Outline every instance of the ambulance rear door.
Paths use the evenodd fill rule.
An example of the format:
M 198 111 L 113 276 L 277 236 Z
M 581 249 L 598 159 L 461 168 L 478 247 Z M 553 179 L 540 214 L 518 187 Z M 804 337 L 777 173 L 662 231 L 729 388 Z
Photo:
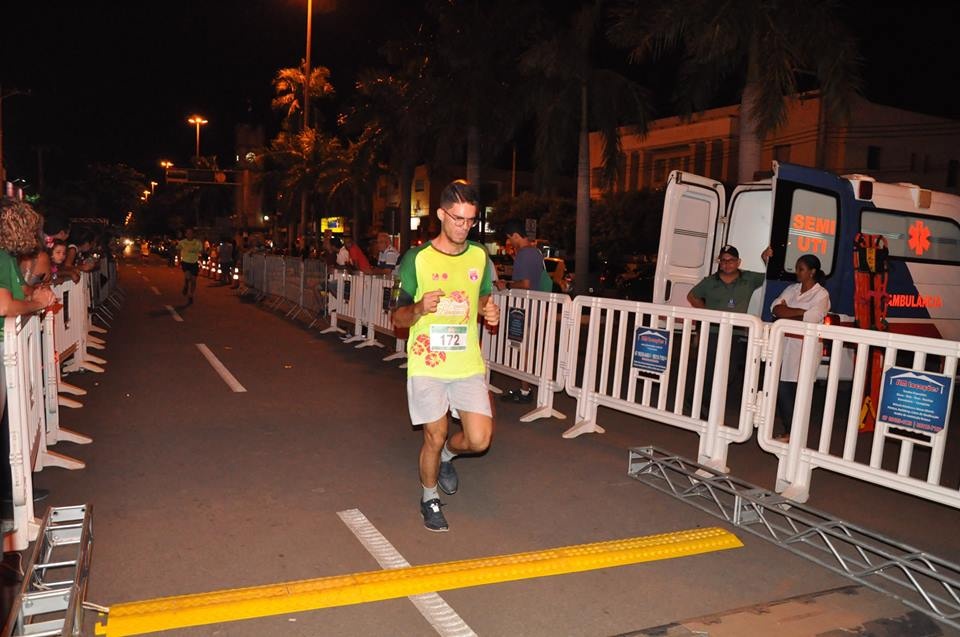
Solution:
M 717 181 L 682 171 L 674 171 L 670 174 L 666 192 L 654 284 L 653 303 L 680 306 L 689 306 L 686 297 L 689 291 L 703 278 L 714 270 L 713 258 L 716 250 L 722 241 L 725 209 L 725 191 L 723 185 Z

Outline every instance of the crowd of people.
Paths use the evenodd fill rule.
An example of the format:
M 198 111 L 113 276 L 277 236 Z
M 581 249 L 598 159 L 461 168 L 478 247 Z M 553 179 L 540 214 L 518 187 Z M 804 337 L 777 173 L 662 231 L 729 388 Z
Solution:
M 105 228 L 96 229 L 83 226 L 71 226 L 67 220 L 53 215 L 44 218 L 26 202 L 4 196 L 0 201 L 0 317 L 13 317 L 30 314 L 44 310 L 59 311 L 57 296 L 51 286 L 68 279 L 78 282 L 82 273 L 99 270 L 101 258 L 109 258 L 110 238 Z M 1 471 L 0 494 L 3 504 L 2 518 L 9 519 L 12 511 L 10 470 Z M 4 408 L 0 438 L 0 457 L 9 458 L 10 444 L 8 413 Z M 5 373 L 0 365 L 0 380 Z

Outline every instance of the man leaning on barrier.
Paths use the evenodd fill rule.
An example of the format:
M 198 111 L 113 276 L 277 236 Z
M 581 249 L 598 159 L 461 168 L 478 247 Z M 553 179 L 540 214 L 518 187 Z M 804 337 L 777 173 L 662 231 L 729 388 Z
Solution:
M 419 457 L 419 469 L 422 491 L 420 509 L 426 529 L 439 532 L 449 530 L 437 489 L 451 496 L 458 490 L 459 481 L 451 460 L 459 454 L 478 454 L 488 449 L 493 431 L 492 412 L 479 340 L 478 314 L 492 327 L 499 322 L 499 309 L 491 300 L 492 285 L 486 250 L 479 244 L 467 240 L 468 233 L 478 222 L 478 196 L 473 185 L 457 180 L 443 190 L 436 213 L 441 225 L 440 232 L 434 239 L 406 252 L 398 269 L 400 288 L 393 320 L 397 327 L 409 327 L 407 392 L 409 412 L 413 425 L 423 425 L 423 442 Z M 448 438 L 448 412 L 453 409 L 459 412 L 463 429 Z
M 764 284 L 766 275 L 762 272 L 740 270 L 741 260 L 737 248 L 731 245 L 724 245 L 720 250 L 717 271 L 701 280 L 687 295 L 687 299 L 691 306 L 697 308 L 742 313 L 747 313 L 753 292 Z M 707 419 L 713 379 L 717 347 L 717 330 L 713 326 L 710 331 L 700 416 L 703 420 Z M 746 355 L 746 344 L 735 337 L 731 345 L 730 359 L 730 373 L 727 384 L 728 390 L 737 391 L 742 387 L 744 366 Z M 768 246 L 760 255 L 765 265 L 772 254 L 772 249 Z

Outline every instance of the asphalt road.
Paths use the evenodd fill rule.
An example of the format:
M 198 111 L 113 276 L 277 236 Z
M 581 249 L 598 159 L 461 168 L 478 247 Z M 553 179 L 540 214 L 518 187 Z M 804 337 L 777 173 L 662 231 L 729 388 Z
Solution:
M 379 566 L 336 514 L 357 508 L 413 566 L 721 525 L 717 519 L 627 477 L 627 449 L 649 443 L 695 459 L 697 442 L 695 435 L 604 409 L 599 414 L 607 434 L 561 439 L 574 413 L 575 402 L 562 393 L 555 404 L 569 419 L 519 423 L 525 407 L 498 403 L 494 444 L 483 457 L 457 459 L 461 492 L 444 499 L 451 532 L 439 535 L 424 530 L 418 509 L 420 489 L 416 461 L 422 435 L 408 423 L 404 371 L 381 361 L 385 351 L 374 348 L 360 350 L 238 297 L 235 292 L 201 278 L 195 304 L 185 307 L 180 272 L 153 258 L 122 265 L 121 281 L 128 298 L 106 338 L 106 374 L 71 374 L 66 380 L 89 390 L 81 410 L 62 410 L 62 425 L 94 437 L 93 445 L 58 444 L 57 451 L 85 460 L 88 468 L 74 472 L 52 468 L 35 475 L 35 486 L 51 490 L 46 505 L 93 504 L 95 544 L 88 599 L 102 605 L 374 570 Z M 849 581 L 746 533 L 738 533 L 745 548 L 679 559 L 442 592 L 442 599 L 479 635 L 613 635 L 843 586 Z M 811 505 L 956 562 L 960 561 L 959 512 L 819 470 L 814 474 Z M 432 635 L 436 633 L 407 598 L 166 632 L 178 636 Z M 777 462 L 751 442 L 731 448 L 730 465 L 737 476 L 766 488 L 773 488 Z M 246 391 L 233 392 L 199 350 L 204 343 Z M 515 386 L 510 379 L 494 378 L 504 387 Z

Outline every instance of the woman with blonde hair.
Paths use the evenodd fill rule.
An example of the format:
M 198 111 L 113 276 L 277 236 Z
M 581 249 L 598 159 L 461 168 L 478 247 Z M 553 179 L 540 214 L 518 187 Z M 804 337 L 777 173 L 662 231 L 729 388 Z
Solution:
M 0 317 L 16 316 L 41 310 L 55 303 L 55 296 L 48 287 L 36 288 L 28 299 L 25 295 L 22 276 L 17 259 L 19 255 L 31 253 L 38 248 L 42 221 L 42 217 L 27 203 L 4 197 L 0 203 Z

